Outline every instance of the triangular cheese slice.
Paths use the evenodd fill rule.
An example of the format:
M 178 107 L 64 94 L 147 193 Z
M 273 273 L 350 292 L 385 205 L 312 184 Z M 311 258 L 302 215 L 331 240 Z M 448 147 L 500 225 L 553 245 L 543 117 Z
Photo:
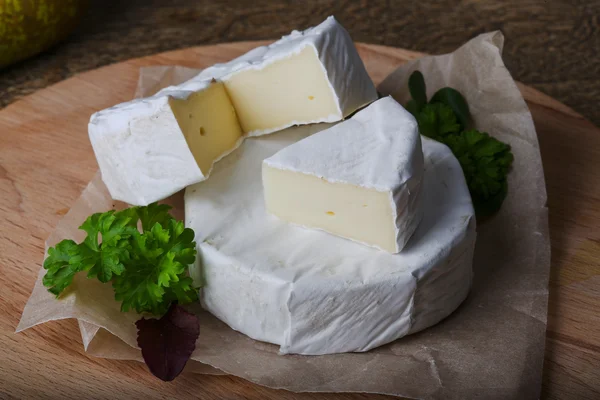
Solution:
M 420 135 L 415 118 L 391 97 L 378 100 L 356 114 L 350 119 L 289 146 L 264 161 L 262 173 L 264 192 L 267 210 L 282 219 L 292 223 L 321 230 L 393 253 L 400 252 L 415 230 L 422 216 L 420 198 L 424 165 Z

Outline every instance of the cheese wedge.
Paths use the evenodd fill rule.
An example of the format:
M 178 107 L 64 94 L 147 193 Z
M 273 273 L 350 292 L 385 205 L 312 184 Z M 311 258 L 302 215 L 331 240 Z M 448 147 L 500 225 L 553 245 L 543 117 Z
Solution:
M 218 64 L 201 72 L 193 81 L 214 78 L 224 82 L 239 117 L 243 129 L 250 137 L 278 131 L 293 125 L 339 121 L 353 112 L 377 99 L 377 92 L 348 33 L 332 16 L 319 25 L 301 32 L 295 31 L 269 46 L 259 47 L 236 59 L 224 64 Z
M 89 125 L 89 134 L 102 174 L 103 179 L 113 198 L 135 205 L 143 205 L 165 198 L 190 184 L 200 182 L 208 177 L 213 164 L 238 146 L 245 135 L 253 136 L 274 132 L 293 125 L 337 121 L 377 98 L 376 90 L 347 31 L 331 16 L 320 25 L 302 32 L 295 31 L 270 45 L 257 48 L 230 62 L 209 68 L 183 84 L 166 88 L 149 98 L 124 103 L 92 115 Z
M 391 97 L 378 100 L 359 112 L 350 119 L 283 149 L 264 161 L 262 173 L 264 192 L 267 210 L 282 219 L 299 225 L 321 229 L 331 233 L 394 253 L 401 251 L 413 233 L 422 217 L 421 191 L 424 163 L 420 136 L 415 118 Z
M 104 181 L 113 199 L 119 200 L 135 205 L 145 205 L 162 199 L 192 184 L 206 179 L 216 161 L 235 149 L 242 141 L 243 133 L 223 83 L 208 81 L 196 86 L 195 91 L 170 90 L 155 96 L 122 104 L 93 114 L 88 125 L 89 135 Z
M 191 271 L 192 277 L 206 282 L 199 294 L 203 307 L 234 329 L 256 340 L 278 344 L 281 353 L 314 354 L 366 351 L 431 326 L 450 314 L 467 296 L 471 284 L 473 251 L 475 242 L 475 218 L 468 189 L 459 163 L 446 146 L 425 138 L 422 143 L 425 161 L 422 194 L 424 216 L 408 245 L 397 255 L 355 243 L 319 230 L 307 229 L 286 222 L 267 213 L 262 192 L 261 171 L 263 160 L 309 135 L 322 124 L 292 128 L 274 135 L 248 140 L 230 156 L 217 163 L 210 179 L 185 190 L 185 225 L 194 229 L 199 255 Z

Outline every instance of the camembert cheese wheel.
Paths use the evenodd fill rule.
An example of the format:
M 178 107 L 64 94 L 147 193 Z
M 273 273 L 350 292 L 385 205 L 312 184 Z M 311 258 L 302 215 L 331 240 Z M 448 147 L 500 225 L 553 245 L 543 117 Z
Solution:
M 193 278 L 205 282 L 200 295 L 202 306 L 234 329 L 254 339 L 280 345 L 280 352 L 311 355 L 366 351 L 431 326 L 449 315 L 467 296 L 472 281 L 472 262 L 476 233 L 473 207 L 460 165 L 447 146 L 423 137 L 424 171 L 422 192 L 423 218 L 405 248 L 399 254 L 392 254 L 323 232 L 290 224 L 268 213 L 263 198 L 261 171 L 263 161 L 284 148 L 312 134 L 322 126 L 315 125 L 288 129 L 275 135 L 246 140 L 243 145 L 216 165 L 211 179 L 186 188 L 185 197 L 185 225 L 195 230 L 199 254 L 192 270 Z

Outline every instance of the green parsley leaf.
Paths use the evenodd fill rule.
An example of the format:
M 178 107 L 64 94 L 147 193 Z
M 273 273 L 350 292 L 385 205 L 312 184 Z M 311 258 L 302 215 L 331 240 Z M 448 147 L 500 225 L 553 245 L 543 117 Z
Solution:
M 122 312 L 134 308 L 138 313 L 147 312 L 155 314 L 161 314 L 165 312 L 171 302 L 176 300 L 183 304 L 197 299 L 197 292 L 192 286 L 192 280 L 186 274 L 188 265 L 194 262 L 196 254 L 196 248 L 193 230 L 185 228 L 182 222 L 171 219 L 165 228 L 156 222 L 150 231 L 134 235 L 132 243 L 132 258 L 124 273 L 114 278 L 113 285 L 116 300 L 122 301 Z
M 445 137 L 444 142 L 452 151 L 458 160 L 463 170 L 476 212 L 478 216 L 486 216 L 492 214 L 498 210 L 507 194 L 507 176 L 513 161 L 513 155 L 510 150 L 510 146 L 484 133 L 474 130 L 462 131 L 459 135 L 452 135 Z
M 80 226 L 88 235 L 80 245 L 71 240 L 64 240 L 48 250 L 48 256 L 44 263 L 44 268 L 48 270 L 43 280 L 43 284 L 54 294 L 58 297 L 63 290 L 72 282 L 74 274 L 81 271 L 87 271 L 90 278 L 96 277 L 102 282 L 107 282 L 115 275 L 121 274 L 124 269 L 122 261 L 128 258 L 127 239 L 135 229 L 127 226 L 131 218 L 125 215 L 116 214 L 112 212 L 93 214 Z
M 427 102 L 426 87 L 423 75 L 420 71 L 416 70 L 410 75 L 408 83 L 410 93 L 414 102 L 414 106 L 419 112 Z
M 465 99 L 459 91 L 449 87 L 445 87 L 438 90 L 431 99 L 430 103 L 440 103 L 449 106 L 452 110 L 461 126 L 461 129 L 466 129 L 470 121 L 471 117 L 468 105 Z
M 460 131 L 460 126 L 457 121 L 455 114 L 449 106 L 441 103 L 426 104 L 416 117 L 419 127 L 420 133 L 435 140 L 442 141 L 444 137 L 450 134 L 456 134 Z
M 168 205 L 164 204 L 153 203 L 145 207 L 136 207 L 132 209 L 136 211 L 137 215 L 141 221 L 142 225 L 142 230 L 145 231 L 151 230 L 154 225 L 158 223 L 163 226 L 168 226 L 169 221 L 173 219 L 169 212 L 172 207 Z
M 407 110 L 408 111 L 416 118 L 420 110 L 420 108 L 415 101 L 416 100 L 410 99 L 407 103 L 405 107 Z
M 471 117 L 468 105 L 462 94 L 453 88 L 447 87 L 438 90 L 427 104 L 425 93 L 425 84 L 422 74 L 418 71 L 414 71 L 409 78 L 409 88 L 412 98 L 406 105 L 407 110 L 415 116 L 421 134 L 445 144 L 450 148 L 462 167 L 469 189 L 477 216 L 485 216 L 493 214 L 500 208 L 508 192 L 507 175 L 513 162 L 513 155 L 508 145 L 484 133 L 473 129 L 469 130 L 464 130 L 469 124 Z
M 89 258 L 86 259 L 95 261 L 88 268 L 84 268 L 88 273 L 89 278 L 97 277 L 101 282 L 105 283 L 112 279 L 113 275 L 120 275 L 124 270 L 123 260 L 128 259 L 128 238 L 137 230 L 132 226 L 133 218 L 129 213 L 115 213 L 113 210 L 105 213 L 97 213 L 92 215 L 79 227 L 88 234 L 81 245 L 83 254 Z
M 48 256 L 45 260 L 43 266 L 47 271 L 43 279 L 43 283 L 51 293 L 58 297 L 62 291 L 72 283 L 74 275 L 87 266 L 87 262 L 82 262 L 81 251 L 80 245 L 71 240 L 63 240 L 54 247 L 48 249 Z
M 117 212 L 111 211 L 90 215 L 80 228 L 88 234 L 83 242 L 78 244 L 71 240 L 64 240 L 48 250 L 48 256 L 44 263 L 44 267 L 47 271 L 42 281 L 48 290 L 58 297 L 62 291 L 72 283 L 74 275 L 78 272 L 86 271 L 89 278 L 96 278 L 103 283 L 112 281 L 116 299 L 122 302 L 122 311 L 133 310 L 158 314 L 164 313 L 172 302 L 187 303 L 197 300 L 197 290 L 193 286 L 193 281 L 187 274 L 189 265 L 194 262 L 196 255 L 196 247 L 193 230 L 184 227 L 183 222 L 175 220 L 169 213 L 170 206 L 153 203 L 145 207 L 133 207 Z M 137 229 L 140 224 L 141 232 Z
M 179 276 L 179 280 L 177 285 L 171 285 L 165 294 L 165 303 L 167 304 L 175 302 L 179 304 L 186 304 L 194 302 L 198 300 L 198 290 L 194 287 L 192 278 L 188 276 Z

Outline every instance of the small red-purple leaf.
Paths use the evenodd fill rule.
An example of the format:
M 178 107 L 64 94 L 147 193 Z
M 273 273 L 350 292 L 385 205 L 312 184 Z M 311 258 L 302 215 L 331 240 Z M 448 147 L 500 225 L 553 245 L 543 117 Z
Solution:
M 182 307 L 174 303 L 170 307 L 167 313 L 159 319 L 148 319 L 142 318 L 135 323 L 138 329 L 137 343 L 141 350 L 145 362 L 153 374 L 164 381 L 171 381 L 180 374 L 195 349 L 195 343 L 199 335 L 199 322 L 197 316 L 187 311 Z

